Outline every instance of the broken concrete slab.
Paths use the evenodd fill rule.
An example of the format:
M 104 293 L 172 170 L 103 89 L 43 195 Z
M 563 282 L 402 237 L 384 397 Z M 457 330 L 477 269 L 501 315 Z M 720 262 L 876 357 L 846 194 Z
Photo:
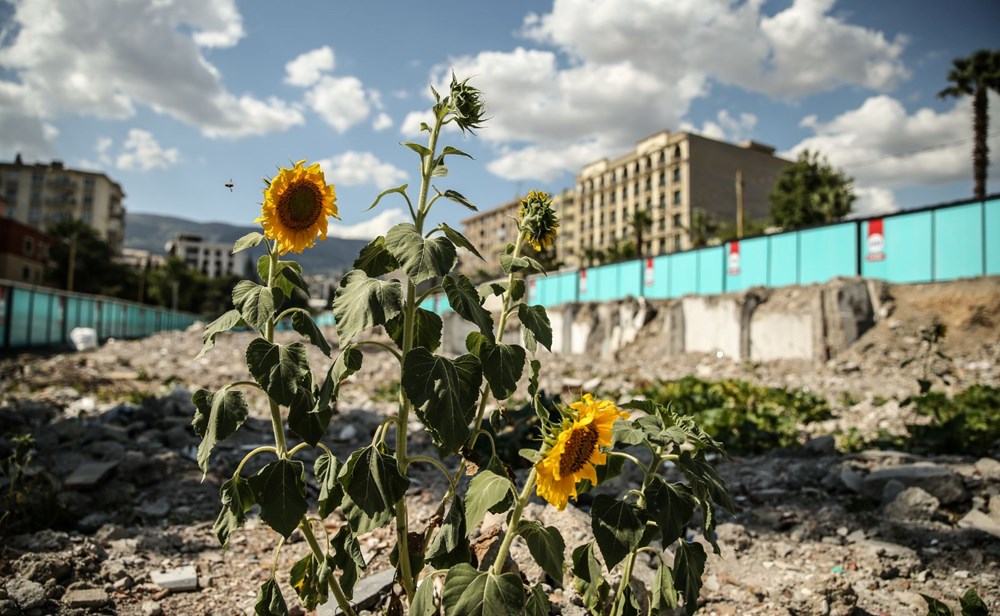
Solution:
M 976 509 L 971 509 L 957 524 L 959 528 L 974 529 L 994 536 L 1000 539 L 1000 524 L 990 516 Z
M 919 487 L 934 496 L 943 504 L 957 503 L 966 500 L 967 494 L 961 477 L 946 467 L 928 463 L 916 463 L 882 468 L 875 470 L 864 478 L 862 486 L 862 494 L 873 500 L 881 500 L 884 487 L 890 481 L 895 480 L 907 487 Z
M 87 489 L 95 487 L 102 481 L 111 470 L 118 466 L 119 461 L 97 462 L 90 461 L 81 464 L 65 479 L 64 486 L 68 488 L 79 489 Z
M 62 598 L 63 603 L 72 608 L 94 608 L 101 607 L 109 603 L 110 599 L 107 592 L 99 588 L 92 588 L 88 589 L 82 589 L 68 590 Z
M 154 571 L 150 572 L 150 577 L 153 582 L 164 589 L 175 591 L 189 591 L 198 589 L 198 577 L 196 568 L 192 565 L 182 566 L 164 571 Z
M 357 611 L 372 609 L 376 605 L 381 595 L 393 584 L 395 577 L 395 570 L 388 569 L 365 577 L 360 580 L 354 590 L 352 604 Z M 317 616 L 338 616 L 342 613 L 335 601 L 331 598 L 329 602 L 319 607 L 316 612 Z

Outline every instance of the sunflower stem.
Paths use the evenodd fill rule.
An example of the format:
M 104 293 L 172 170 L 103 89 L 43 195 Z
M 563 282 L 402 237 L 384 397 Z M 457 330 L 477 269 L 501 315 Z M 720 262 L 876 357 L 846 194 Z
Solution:
M 624 608 L 624 590 L 628 585 L 632 574 L 632 570 L 636 559 L 637 551 L 630 551 L 627 557 L 624 566 L 622 579 L 617 590 L 611 613 L 611 616 L 619 616 Z
M 279 458 L 284 460 L 287 456 L 287 447 L 280 409 L 276 401 L 268 394 L 268 399 L 276 451 Z M 266 242 L 269 257 L 268 262 L 268 278 L 267 285 L 269 289 L 273 286 L 276 272 L 274 264 L 275 260 L 275 250 L 277 243 L 276 239 L 273 245 Z M 269 318 L 265 326 L 265 338 L 267 342 L 273 343 L 273 339 L 275 324 L 275 319 Z
M 327 580 L 329 588 L 334 596 L 341 611 L 346 616 L 356 616 L 356 614 L 334 574 L 331 572 Z M 307 541 L 314 556 L 318 561 L 323 562 L 327 559 L 324 551 L 320 546 L 312 530 L 307 518 L 303 517 L 299 524 L 299 527 Z
M 510 521 L 507 532 L 500 547 L 495 560 L 490 570 L 493 575 L 500 575 L 514 539 L 517 535 L 517 527 L 520 521 L 522 513 L 530 498 L 536 482 L 537 474 L 537 469 L 533 466 L 525 485 L 517 499 L 511 514 Z

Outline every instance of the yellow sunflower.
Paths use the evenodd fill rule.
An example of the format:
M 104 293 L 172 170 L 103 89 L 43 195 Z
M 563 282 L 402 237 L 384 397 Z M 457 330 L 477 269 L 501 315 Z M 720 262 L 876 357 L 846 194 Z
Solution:
M 577 498 L 576 484 L 587 478 L 593 484 L 597 483 L 596 466 L 606 464 L 607 456 L 600 448 L 611 446 L 612 426 L 617 419 L 628 419 L 628 413 L 619 411 L 613 402 L 605 400 L 595 400 L 591 394 L 585 394 L 582 400 L 572 404 L 570 408 L 577 412 L 575 419 L 564 420 L 562 428 L 551 448 L 537 465 L 537 494 L 561 511 L 566 507 L 569 497 Z
M 536 250 L 540 252 L 552 245 L 556 237 L 559 221 L 552 206 L 552 200 L 546 192 L 531 190 L 526 198 L 522 200 L 518 216 L 521 228 L 526 232 L 525 238 Z
M 304 168 L 305 161 L 298 161 L 292 169 L 281 168 L 264 193 L 263 214 L 253 222 L 261 223 L 266 237 L 277 241 L 280 254 L 285 254 L 290 251 L 300 253 L 306 248 L 314 246 L 317 235 L 322 240 L 326 240 L 328 228 L 327 217 L 339 218 L 334 187 L 326 183 L 324 175 L 317 162 Z

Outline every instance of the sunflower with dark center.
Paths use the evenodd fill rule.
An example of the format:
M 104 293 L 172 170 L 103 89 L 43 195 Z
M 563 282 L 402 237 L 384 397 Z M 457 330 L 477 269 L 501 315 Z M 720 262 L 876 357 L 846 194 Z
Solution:
M 559 221 L 555 213 L 550 196 L 546 192 L 533 190 L 522 200 L 518 216 L 520 227 L 525 233 L 525 238 L 539 253 L 552 245 L 556 237 Z
M 555 436 L 550 449 L 536 466 L 537 474 L 537 494 L 561 511 L 566 507 L 569 497 L 577 498 L 576 484 L 585 479 L 596 485 L 598 481 L 595 467 L 607 464 L 607 454 L 601 449 L 612 446 L 612 426 L 617 419 L 628 419 L 628 414 L 619 410 L 612 401 L 604 400 L 595 400 L 591 394 L 585 394 L 581 401 L 573 403 L 569 408 L 576 413 L 572 418 L 564 420 L 561 431 Z
M 304 168 L 305 161 L 299 161 L 290 169 L 282 168 L 265 190 L 261 216 L 253 221 L 262 225 L 266 237 L 277 241 L 279 254 L 285 254 L 290 251 L 300 253 L 306 248 L 313 247 L 317 237 L 325 241 L 328 230 L 328 217 L 339 218 L 334 187 L 326 183 L 324 175 L 317 162 Z

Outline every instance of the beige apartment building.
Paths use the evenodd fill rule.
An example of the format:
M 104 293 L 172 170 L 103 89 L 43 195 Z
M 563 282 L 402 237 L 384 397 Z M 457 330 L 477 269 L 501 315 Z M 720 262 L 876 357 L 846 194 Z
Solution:
M 82 220 L 95 229 L 112 247 L 116 252 L 120 252 L 124 241 L 125 209 L 122 203 L 125 195 L 120 185 L 102 173 L 68 169 L 60 162 L 24 164 L 19 155 L 14 162 L 0 162 L 0 185 L 7 203 L 7 216 L 36 229 L 44 231 L 50 225 L 63 220 L 72 219 Z
M 739 144 L 730 144 L 691 133 L 662 131 L 639 141 L 635 150 L 613 160 L 603 159 L 585 166 L 576 180 L 575 199 L 564 215 L 557 244 L 557 255 L 567 265 L 579 266 L 587 260 L 583 257 L 589 249 L 604 251 L 613 244 L 635 239 L 631 221 L 636 209 L 646 209 L 651 213 L 652 228 L 644 232 L 642 254 L 656 255 L 692 248 L 688 230 L 694 210 L 699 209 L 721 222 L 735 223 L 737 216 L 737 176 L 741 175 L 744 220 L 765 217 L 769 210 L 768 195 L 777 179 L 790 162 L 774 156 L 774 148 L 750 141 Z

